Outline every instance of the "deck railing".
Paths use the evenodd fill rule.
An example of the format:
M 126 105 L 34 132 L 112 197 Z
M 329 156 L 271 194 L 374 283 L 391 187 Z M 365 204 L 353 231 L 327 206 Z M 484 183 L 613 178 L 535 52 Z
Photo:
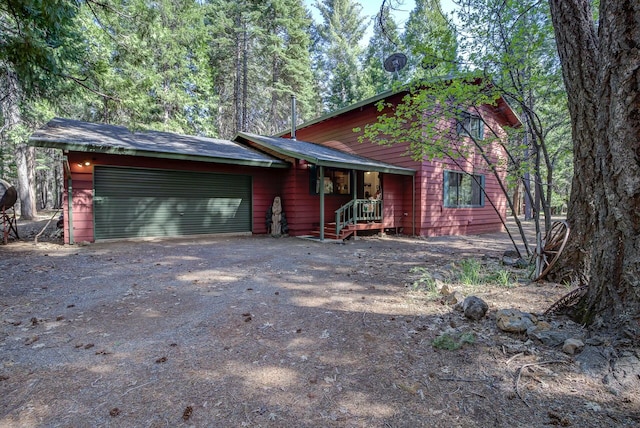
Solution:
M 336 234 L 340 234 L 340 231 L 349 224 L 355 224 L 361 221 L 366 221 L 371 222 L 378 221 L 382 221 L 382 200 L 356 199 L 352 200 L 335 211 Z

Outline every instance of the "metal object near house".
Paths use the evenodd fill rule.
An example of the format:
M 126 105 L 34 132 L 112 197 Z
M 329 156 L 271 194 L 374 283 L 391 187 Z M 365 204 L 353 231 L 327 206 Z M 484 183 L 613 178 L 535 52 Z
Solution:
M 0 178 L 0 209 L 5 210 L 10 208 L 14 205 L 17 200 L 17 192 L 14 186 L 5 181 Z
M 8 242 L 8 238 L 10 234 L 14 235 L 16 239 L 19 239 L 17 228 L 15 212 L 12 208 L 17 200 L 17 192 L 14 186 L 5 181 L 0 178 L 0 209 L 2 220 L 3 242 L 6 246 Z M 10 208 L 12 212 L 10 216 L 7 212 Z
M 407 63 L 407 57 L 402 53 L 393 53 L 384 61 L 383 65 L 386 71 L 396 73 L 405 67 Z
M 565 247 L 569 236 L 570 230 L 569 224 L 565 221 L 555 221 L 536 251 L 536 277 L 534 281 L 542 280 L 556 263 Z

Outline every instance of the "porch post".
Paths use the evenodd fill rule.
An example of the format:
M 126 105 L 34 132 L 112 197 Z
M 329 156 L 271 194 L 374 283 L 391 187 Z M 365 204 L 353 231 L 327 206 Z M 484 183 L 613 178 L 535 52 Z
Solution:
M 415 173 L 412 177 L 412 236 L 416 236 L 416 227 L 415 223 L 416 219 L 416 186 Z
M 325 226 L 324 211 L 324 167 L 319 165 L 320 186 L 319 184 L 320 207 L 320 240 L 324 241 L 324 230 Z
M 64 167 L 67 177 L 67 195 L 68 211 L 67 215 L 65 219 L 68 225 L 68 234 L 69 244 L 71 245 L 75 244 L 74 240 L 73 229 L 73 199 L 72 180 L 72 176 L 67 156 L 64 156 L 63 159 Z
M 353 206 L 353 213 L 352 217 L 355 225 L 357 222 L 355 218 L 357 215 L 357 190 L 358 186 L 357 179 L 357 174 L 356 170 L 352 170 L 353 176 L 354 177 L 353 182 L 353 199 L 354 203 Z

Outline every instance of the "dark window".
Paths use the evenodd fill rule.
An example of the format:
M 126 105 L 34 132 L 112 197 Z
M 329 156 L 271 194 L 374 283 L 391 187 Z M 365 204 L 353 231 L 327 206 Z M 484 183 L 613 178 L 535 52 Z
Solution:
M 480 207 L 484 206 L 484 194 L 482 190 L 484 187 L 484 175 L 470 174 L 453 171 L 444 171 L 444 206 L 449 208 L 470 207 Z
M 351 176 L 350 171 L 346 170 L 324 167 L 324 195 L 351 195 Z M 320 168 L 314 165 L 309 168 L 310 176 L 310 193 L 315 194 L 319 194 L 321 181 L 320 174 Z
M 477 140 L 482 140 L 484 136 L 484 123 L 480 116 L 474 115 L 467 113 L 463 113 L 457 124 L 457 132 L 459 136 L 469 136 Z

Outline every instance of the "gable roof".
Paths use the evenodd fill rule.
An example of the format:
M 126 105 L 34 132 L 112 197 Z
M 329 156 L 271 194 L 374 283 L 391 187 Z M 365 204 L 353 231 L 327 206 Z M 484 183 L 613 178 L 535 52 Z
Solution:
M 302 159 L 312 164 L 322 166 L 397 174 L 404 175 L 413 175 L 417 172 L 412 169 L 399 167 L 397 166 L 344 152 L 314 143 L 285 138 L 260 136 L 255 134 L 240 132 L 236 138 L 249 145 L 271 153 L 295 159 Z
M 31 146 L 57 148 L 62 150 L 152 157 L 264 167 L 278 167 L 285 168 L 289 166 L 286 162 L 233 141 L 155 131 L 133 132 L 122 126 L 92 123 L 60 118 L 54 118 L 43 127 L 33 133 L 29 139 Z
M 404 85 L 400 88 L 385 91 L 358 102 L 330 112 L 318 117 L 305 122 L 297 126 L 296 129 L 303 129 L 316 124 L 345 114 L 363 107 L 371 105 L 385 99 L 399 94 L 408 93 L 410 90 L 410 85 Z M 496 105 L 490 106 L 495 112 L 504 116 L 508 124 L 514 127 L 518 127 L 522 124 L 520 119 L 508 102 L 501 96 L 496 101 Z M 442 81 L 453 80 L 456 76 L 450 75 L 433 78 L 434 81 Z M 277 136 L 290 135 L 291 130 L 284 130 L 276 134 Z M 426 81 L 422 84 L 428 85 L 429 81 Z

